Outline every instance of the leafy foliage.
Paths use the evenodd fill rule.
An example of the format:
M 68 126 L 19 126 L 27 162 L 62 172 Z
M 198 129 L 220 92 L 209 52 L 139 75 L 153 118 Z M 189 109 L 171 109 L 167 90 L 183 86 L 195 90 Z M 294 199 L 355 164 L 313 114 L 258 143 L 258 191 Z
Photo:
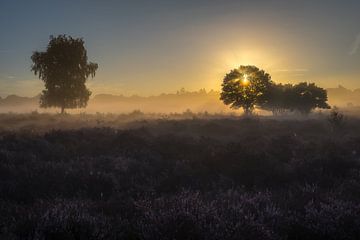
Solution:
M 329 109 L 330 107 L 327 103 L 327 94 L 326 90 L 316 86 L 314 83 L 309 83 L 303 82 L 295 85 L 289 84 L 281 85 L 283 84 L 272 84 L 269 91 L 268 97 L 268 101 L 264 102 L 260 107 L 264 109 L 272 111 L 275 115 L 280 114 L 287 112 L 291 112 L 296 111 L 302 114 L 309 114 L 312 110 L 317 108 L 322 109 Z
M 220 98 L 226 105 L 230 105 L 230 107 L 235 109 L 242 108 L 244 109 L 245 113 L 249 114 L 253 111 L 256 105 L 263 104 L 267 99 L 268 90 L 271 84 L 271 79 L 270 75 L 254 66 L 241 66 L 237 69 L 233 69 L 230 73 L 226 74 L 222 84 L 222 90 Z
M 289 84 L 284 85 L 275 83 L 271 80 L 271 76 L 263 71 L 254 66 L 240 66 L 239 68 L 233 70 L 225 76 L 222 85 L 222 90 L 220 98 L 224 103 L 234 109 L 243 108 L 245 113 L 248 114 L 252 112 L 256 106 L 266 110 L 272 111 L 275 115 L 284 113 L 289 111 L 291 112 L 296 111 L 305 114 L 309 114 L 314 108 L 322 108 L 327 109 L 331 107 L 327 104 L 327 92 L 313 83 L 309 83 L 303 82 L 295 85 Z
M 98 66 L 96 63 L 88 63 L 87 54 L 83 39 L 77 39 L 64 35 L 60 35 L 56 37 L 51 36 L 50 41 L 45 52 L 34 52 L 31 57 L 33 64 L 31 69 L 45 84 L 45 90 L 43 90 L 40 100 L 40 107 L 60 107 L 63 113 L 65 108 L 80 108 L 86 106 L 91 92 L 86 88 L 85 83 L 89 76 L 94 77 Z
M 319 108 L 328 109 L 331 107 L 326 103 L 327 101 L 327 94 L 326 90 L 316 86 L 314 83 L 310 83 L 302 82 L 304 83 L 300 83 L 293 86 L 292 93 L 293 98 L 290 98 L 289 102 L 290 108 L 291 109 L 295 109 L 304 114 L 308 114 L 312 109 Z

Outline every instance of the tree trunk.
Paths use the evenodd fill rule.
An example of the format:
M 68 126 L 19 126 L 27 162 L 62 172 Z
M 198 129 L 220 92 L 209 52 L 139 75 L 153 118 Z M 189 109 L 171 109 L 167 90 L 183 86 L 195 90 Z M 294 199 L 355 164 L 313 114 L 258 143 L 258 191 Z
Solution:
M 65 112 L 65 106 L 61 106 L 61 114 L 63 115 Z
M 248 108 L 244 108 L 244 114 L 247 116 L 251 116 L 252 114 L 252 109 Z

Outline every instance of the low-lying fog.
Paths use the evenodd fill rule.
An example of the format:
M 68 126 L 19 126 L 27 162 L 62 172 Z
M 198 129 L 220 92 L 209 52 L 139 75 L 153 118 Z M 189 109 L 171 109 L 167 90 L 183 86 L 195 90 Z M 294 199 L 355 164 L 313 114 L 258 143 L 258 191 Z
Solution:
M 70 113 L 130 113 L 136 110 L 145 113 L 162 113 L 166 114 L 173 113 L 182 113 L 188 111 L 196 113 L 201 112 L 230 114 L 229 113 L 241 114 L 241 110 L 238 111 L 230 109 L 219 100 L 219 92 L 215 91 L 209 91 L 202 90 L 194 92 L 180 91 L 176 93 L 146 97 L 138 96 L 128 96 L 104 94 L 93 95 L 86 108 L 66 111 Z M 11 95 L 0 99 L 0 113 L 6 113 L 10 112 L 17 113 L 29 113 L 35 111 L 41 113 L 45 112 L 54 113 L 59 112 L 59 109 L 45 109 L 39 108 L 39 96 L 31 97 L 24 97 Z M 337 88 L 332 88 L 328 89 L 329 105 L 338 107 L 343 111 L 356 115 L 360 112 L 360 89 L 352 91 L 341 86 Z M 269 115 L 269 112 L 261 111 L 261 115 Z

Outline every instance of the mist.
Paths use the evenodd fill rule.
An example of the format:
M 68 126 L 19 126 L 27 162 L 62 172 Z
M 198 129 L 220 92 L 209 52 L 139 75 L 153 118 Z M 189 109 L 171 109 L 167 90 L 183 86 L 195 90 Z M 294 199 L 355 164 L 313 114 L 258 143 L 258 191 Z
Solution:
M 127 114 L 135 111 L 139 111 L 146 114 L 159 114 L 182 113 L 188 111 L 193 113 L 228 114 L 242 115 L 243 109 L 232 109 L 225 105 L 219 100 L 220 96 L 220 92 L 212 90 L 208 91 L 204 89 L 197 91 L 189 91 L 181 89 L 172 93 L 164 93 L 159 95 L 149 96 L 144 96 L 134 95 L 130 96 L 106 94 L 98 94 L 91 97 L 86 108 L 68 109 L 67 112 L 72 114 L 85 113 L 91 114 L 100 113 Z M 59 108 L 39 108 L 39 96 L 29 97 L 23 97 L 15 95 L 10 95 L 0 99 L 0 113 L 30 113 L 35 111 L 41 113 L 59 113 Z M 351 90 L 339 85 L 337 88 L 328 88 L 328 101 L 331 106 L 337 107 L 351 115 L 360 115 L 360 89 Z M 256 114 L 267 116 L 271 115 L 271 112 L 260 110 L 256 110 Z

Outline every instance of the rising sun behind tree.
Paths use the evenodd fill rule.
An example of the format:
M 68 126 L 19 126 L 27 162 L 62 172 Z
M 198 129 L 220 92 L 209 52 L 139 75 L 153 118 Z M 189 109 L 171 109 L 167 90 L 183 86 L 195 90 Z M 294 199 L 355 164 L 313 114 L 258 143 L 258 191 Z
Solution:
M 254 66 L 240 66 L 239 68 L 231 70 L 228 74 L 224 77 L 222 85 L 222 90 L 220 98 L 226 105 L 230 105 L 231 108 L 236 109 L 243 108 L 245 114 L 251 114 L 257 104 L 258 105 L 263 104 L 267 99 L 267 94 L 272 84 L 271 77 L 268 73 Z
M 40 107 L 61 107 L 61 113 L 64 113 L 65 108 L 77 108 L 86 107 L 88 101 L 91 93 L 86 87 L 85 82 L 89 76 L 94 77 L 99 64 L 89 62 L 88 64 L 87 52 L 85 48 L 83 39 L 64 35 L 60 35 L 57 37 L 50 36 L 50 41 L 45 52 L 34 52 L 31 57 L 33 64 L 31 69 L 45 84 L 45 90 L 43 90 L 40 99 Z

